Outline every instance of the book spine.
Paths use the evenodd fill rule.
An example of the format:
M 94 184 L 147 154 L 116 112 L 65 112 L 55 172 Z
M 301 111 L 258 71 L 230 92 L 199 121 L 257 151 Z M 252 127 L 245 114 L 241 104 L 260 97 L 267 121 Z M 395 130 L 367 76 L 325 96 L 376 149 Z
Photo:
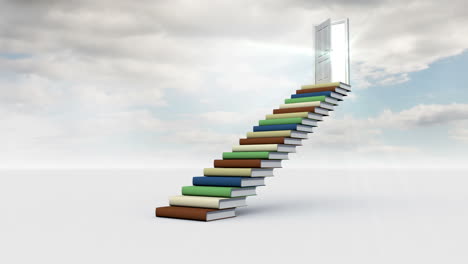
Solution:
M 259 121 L 259 125 L 269 125 L 288 124 L 301 124 L 303 119 L 298 117 L 294 118 L 290 118 L 274 119 L 261 120 Z
M 287 130 L 296 130 L 297 128 L 297 124 L 282 124 L 278 125 L 272 125 L 258 126 L 254 126 L 253 129 L 254 132 L 266 131 L 270 131 Z
M 203 172 L 205 177 L 206 176 L 241 176 L 250 177 L 252 174 L 252 169 L 250 168 L 205 168 Z
M 274 109 L 273 112 L 275 114 L 294 113 L 301 112 L 313 112 L 315 111 L 315 107 L 299 107 L 297 108 L 290 108 L 278 109 Z
M 324 91 L 320 92 L 304 93 L 299 94 L 295 94 L 291 95 L 291 99 L 298 98 L 308 97 L 323 96 L 331 96 L 332 92 L 330 91 Z
M 311 97 L 294 98 L 292 99 L 285 99 L 285 103 L 287 104 L 300 103 L 310 102 L 325 101 L 326 97 L 327 96 L 313 96 Z
M 269 120 L 274 119 L 278 119 L 295 118 L 308 118 L 308 112 L 296 112 L 298 113 L 293 113 L 275 114 L 270 114 L 266 115 L 266 119 Z M 315 111 L 315 108 L 314 109 Z
M 236 187 L 240 187 L 242 186 L 241 182 L 243 177 L 193 177 L 192 182 L 193 185 L 198 186 L 219 186 Z
M 233 152 L 259 152 L 264 151 L 262 152 L 269 151 L 277 151 L 278 147 L 278 145 L 276 144 L 264 144 L 262 145 L 243 145 L 233 146 L 232 149 Z
M 271 131 L 253 132 L 247 132 L 247 138 L 253 138 L 272 137 L 290 137 L 291 135 L 291 130 L 284 130 L 280 131 Z
M 245 145 L 264 144 L 284 144 L 285 140 L 285 137 L 268 137 L 264 138 L 250 138 L 240 139 L 239 141 L 240 145 Z
M 261 159 L 236 159 L 232 160 L 214 160 L 214 167 L 217 168 L 261 168 Z
M 182 187 L 182 193 L 183 195 L 196 196 L 204 196 L 223 197 L 231 197 L 231 195 L 232 187 L 223 187 L 203 186 L 186 186 Z
M 223 152 L 223 159 L 268 159 L 269 155 L 269 152 Z

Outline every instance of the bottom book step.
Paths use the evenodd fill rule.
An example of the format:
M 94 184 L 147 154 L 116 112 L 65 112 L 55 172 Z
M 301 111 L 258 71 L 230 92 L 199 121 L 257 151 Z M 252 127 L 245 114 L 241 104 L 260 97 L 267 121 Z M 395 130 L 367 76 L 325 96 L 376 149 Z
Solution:
M 173 196 L 169 198 L 169 204 L 172 206 L 177 206 L 196 207 L 217 209 L 221 209 L 238 207 L 247 206 L 246 201 L 246 197 L 238 197 L 234 198 L 218 197 L 193 196 L 178 195 L 180 196 Z
M 219 209 L 197 208 L 192 207 L 172 206 L 167 206 L 165 207 L 158 207 L 155 211 L 156 217 L 162 217 L 183 219 L 205 221 L 210 221 L 222 219 L 235 217 L 235 208 L 231 208 L 218 210 Z

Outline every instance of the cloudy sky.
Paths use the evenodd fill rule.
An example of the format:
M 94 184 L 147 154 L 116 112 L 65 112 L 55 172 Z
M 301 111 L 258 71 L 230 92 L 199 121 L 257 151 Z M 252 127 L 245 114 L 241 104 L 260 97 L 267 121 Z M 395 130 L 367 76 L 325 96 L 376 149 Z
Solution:
M 468 39 L 468 7 L 464 1 L 407 0 L 377 1 L 270 0 L 266 1 L 109 1 L 12 0 L 0 0 L 0 122 L 1 168 L 96 168 L 207 167 L 225 151 L 229 151 L 239 138 L 301 85 L 313 83 L 313 25 L 329 18 L 338 19 L 346 17 L 350 18 L 353 93 L 316 131 L 285 167 L 466 167 L 468 140 L 468 95 L 467 91 Z

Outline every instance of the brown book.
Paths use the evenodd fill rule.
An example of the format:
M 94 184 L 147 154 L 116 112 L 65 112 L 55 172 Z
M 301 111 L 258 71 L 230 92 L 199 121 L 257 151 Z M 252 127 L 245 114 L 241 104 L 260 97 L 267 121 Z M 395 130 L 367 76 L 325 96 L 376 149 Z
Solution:
M 285 137 L 267 137 L 263 138 L 244 138 L 239 140 L 240 145 L 244 145 L 263 144 L 285 144 Z
M 306 89 L 296 90 L 296 94 L 312 93 L 317 92 L 331 91 L 335 92 L 335 88 L 336 90 L 337 86 L 328 86 L 330 87 L 314 88 L 310 89 Z
M 275 109 L 273 110 L 273 114 L 291 113 L 300 112 L 314 112 L 315 110 L 315 106 L 310 106 L 312 107 L 301 107 L 293 108 Z
M 158 207 L 155 211 L 156 217 L 164 217 L 173 218 L 194 220 L 205 221 L 209 221 L 227 218 L 235 217 L 235 209 L 233 208 L 218 210 L 219 209 L 199 208 L 192 207 L 174 206 L 167 206 L 163 207 Z

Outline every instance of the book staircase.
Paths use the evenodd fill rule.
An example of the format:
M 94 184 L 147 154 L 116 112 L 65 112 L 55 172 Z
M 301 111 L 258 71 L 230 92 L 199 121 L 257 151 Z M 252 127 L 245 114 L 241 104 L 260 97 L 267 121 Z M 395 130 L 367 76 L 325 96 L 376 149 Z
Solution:
M 273 176 L 273 168 L 281 168 L 281 161 L 288 159 L 288 153 L 295 152 L 296 146 L 300 146 L 302 142 L 324 117 L 351 91 L 349 85 L 337 82 L 302 86 L 300 89 L 270 114 L 267 114 L 265 120 L 260 120 L 259 125 L 253 127 L 253 132 L 247 132 L 246 138 L 240 139 L 239 144 L 232 147 L 232 152 L 223 152 L 221 160 L 214 160 L 214 168 L 204 168 L 204 176 L 193 177 L 193 186 L 182 186 L 182 195 L 169 197 L 169 206 L 156 208 L 156 216 L 174 218 L 207 221 L 235 217 L 236 207 L 246 206 L 246 197 L 256 195 L 256 187 L 265 186 L 265 178 Z

